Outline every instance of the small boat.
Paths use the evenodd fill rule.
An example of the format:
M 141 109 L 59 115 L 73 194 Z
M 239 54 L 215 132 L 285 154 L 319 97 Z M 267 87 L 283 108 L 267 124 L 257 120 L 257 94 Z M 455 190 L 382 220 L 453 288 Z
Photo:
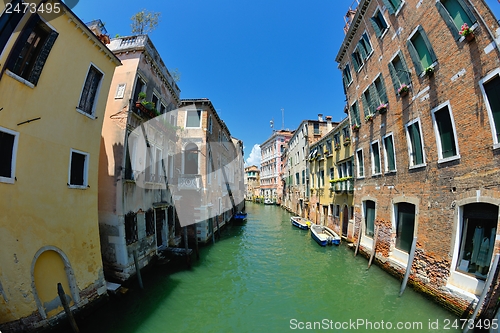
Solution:
M 274 203 L 271 199 L 267 198 L 266 198 L 264 202 L 265 205 L 274 205 Z
M 322 246 L 331 245 L 339 245 L 340 243 L 341 237 L 336 234 L 333 230 L 325 226 L 317 225 L 311 225 L 310 230 L 311 228 L 311 235 L 314 240 L 320 245 Z
M 299 216 L 294 216 L 290 218 L 292 225 L 293 225 L 301 229 L 306 230 L 311 226 L 312 222 L 307 219 L 303 218 Z
M 235 223 L 242 223 L 246 222 L 247 218 L 247 213 L 241 212 L 237 212 L 233 217 L 233 219 Z

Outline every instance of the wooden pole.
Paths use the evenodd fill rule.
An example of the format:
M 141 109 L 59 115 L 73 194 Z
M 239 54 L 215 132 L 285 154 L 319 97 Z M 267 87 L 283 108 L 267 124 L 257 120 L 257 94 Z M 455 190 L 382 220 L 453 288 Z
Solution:
M 187 226 L 185 226 L 183 227 L 184 233 L 184 240 L 186 255 L 186 262 L 189 269 L 191 267 L 190 260 L 190 256 L 188 254 L 189 249 L 188 244 L 188 233 Z
M 142 289 L 144 289 L 143 285 L 142 278 L 140 270 L 139 263 L 138 259 L 137 250 L 133 250 L 133 254 L 135 267 L 138 280 L 139 286 Z
M 412 264 L 414 259 L 414 255 L 416 247 L 417 237 L 414 237 L 412 243 L 408 261 L 407 266 L 404 277 L 401 287 L 400 291 L 399 296 L 402 296 L 406 287 L 407 283 L 411 270 Z
M 473 314 L 471 317 L 475 324 L 476 317 L 479 311 L 480 311 L 490 287 L 498 265 L 500 257 L 500 254 L 496 254 L 492 265 L 489 270 L 487 280 L 486 280 L 484 288 L 480 297 L 477 304 Z M 462 333 L 467 333 L 469 330 L 469 326 L 467 321 L 467 324 L 464 329 Z
M 212 234 L 212 243 L 215 244 L 215 232 L 214 227 L 213 218 L 210 219 Z
M 378 236 L 379 226 L 376 226 L 375 229 L 375 233 L 373 241 L 373 247 L 371 255 L 369 261 L 368 265 L 368 269 L 369 269 L 371 265 L 376 252 L 376 248 Z
M 196 225 L 194 225 L 195 231 L 195 236 L 194 234 L 195 241 L 196 257 L 198 261 L 200 258 L 199 251 L 199 247 L 197 234 L 196 229 Z
M 358 252 L 360 245 L 362 234 L 362 225 L 360 221 L 359 233 L 358 234 L 358 238 L 355 251 L 354 256 L 356 256 Z
M 64 290 L 61 283 L 57 283 L 58 294 L 61 302 L 63 306 L 65 312 L 68 317 L 70 324 L 72 328 L 75 333 L 79 333 L 79 328 L 78 328 L 75 320 L 71 311 L 67 300 L 65 294 Z

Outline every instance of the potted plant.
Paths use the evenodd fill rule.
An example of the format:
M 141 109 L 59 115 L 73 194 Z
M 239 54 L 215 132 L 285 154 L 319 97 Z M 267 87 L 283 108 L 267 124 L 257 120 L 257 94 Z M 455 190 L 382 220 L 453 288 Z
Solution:
M 381 114 L 385 113 L 387 110 L 388 105 L 387 103 L 383 103 L 379 105 L 376 109 L 376 111 L 380 113 Z
M 344 146 L 345 146 L 349 145 L 351 141 L 349 137 L 345 137 L 344 140 Z
M 365 118 L 365 122 L 369 122 L 373 120 L 373 115 L 371 114 L 367 115 Z
M 433 75 L 434 72 L 434 68 L 432 66 L 428 66 L 430 67 L 425 68 L 425 75 L 429 76 L 429 77 Z
M 409 91 L 409 86 L 405 84 L 401 84 L 401 85 L 398 89 L 398 95 L 402 97 L 407 95 Z
M 468 42 L 474 39 L 474 35 L 473 30 L 469 27 L 467 23 L 464 23 L 461 28 L 461 31 L 459 32 L 461 36 L 465 37 L 465 40 Z
M 360 126 L 357 124 L 353 124 L 352 126 L 352 130 L 355 132 L 359 131 Z
M 341 144 L 340 146 L 340 142 L 336 142 L 338 143 L 335 143 L 335 150 L 340 150 Z

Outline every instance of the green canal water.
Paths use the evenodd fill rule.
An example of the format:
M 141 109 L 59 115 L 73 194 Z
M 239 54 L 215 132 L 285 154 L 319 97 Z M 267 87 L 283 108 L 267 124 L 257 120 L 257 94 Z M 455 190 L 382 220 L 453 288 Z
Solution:
M 131 333 L 187 332 L 283 332 L 300 331 L 319 332 L 323 331 L 346 332 L 461 332 L 452 326 L 458 319 L 421 295 L 408 288 L 402 297 L 398 297 L 400 282 L 374 265 L 367 271 L 367 260 L 360 256 L 354 257 L 353 252 L 345 246 L 323 248 L 314 242 L 308 231 L 299 230 L 290 224 L 290 214 L 278 207 L 251 204 L 247 204 L 248 220 L 244 226 L 230 226 L 223 230 L 221 240 L 200 249 L 200 260 L 195 262 L 190 270 L 173 270 L 163 267 L 154 267 L 143 277 L 145 290 L 141 290 L 133 284 L 128 293 L 108 303 L 96 313 L 79 322 L 80 332 Z

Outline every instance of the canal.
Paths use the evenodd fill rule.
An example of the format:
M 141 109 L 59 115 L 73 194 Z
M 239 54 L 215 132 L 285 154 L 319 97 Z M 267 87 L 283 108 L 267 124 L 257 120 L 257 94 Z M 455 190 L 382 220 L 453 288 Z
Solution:
M 78 323 L 82 332 L 129 333 L 192 332 L 286 332 L 306 330 L 312 332 L 324 331 L 345 332 L 399 331 L 404 332 L 461 332 L 452 326 L 458 319 L 421 295 L 408 288 L 402 297 L 398 297 L 400 282 L 374 265 L 367 271 L 367 260 L 360 256 L 354 257 L 353 252 L 345 246 L 321 248 L 310 236 L 309 232 L 291 226 L 289 213 L 276 206 L 265 206 L 250 203 L 246 205 L 249 217 L 245 226 L 230 226 L 223 230 L 221 240 L 200 249 L 200 261 L 195 261 L 191 270 L 173 270 L 167 267 L 155 267 L 143 276 L 145 290 L 139 290 L 134 282 L 128 293 L 112 300 L 96 313 Z

